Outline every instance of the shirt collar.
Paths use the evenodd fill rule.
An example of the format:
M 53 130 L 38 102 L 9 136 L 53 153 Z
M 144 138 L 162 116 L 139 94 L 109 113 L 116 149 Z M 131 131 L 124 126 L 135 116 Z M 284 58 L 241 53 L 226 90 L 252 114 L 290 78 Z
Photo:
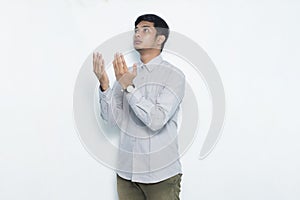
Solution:
M 140 59 L 139 64 L 139 66 L 144 66 L 148 69 L 147 70 L 151 72 L 155 67 L 156 66 L 160 64 L 163 60 L 162 56 L 161 55 L 160 53 L 159 55 L 150 60 L 147 64 L 144 64 Z

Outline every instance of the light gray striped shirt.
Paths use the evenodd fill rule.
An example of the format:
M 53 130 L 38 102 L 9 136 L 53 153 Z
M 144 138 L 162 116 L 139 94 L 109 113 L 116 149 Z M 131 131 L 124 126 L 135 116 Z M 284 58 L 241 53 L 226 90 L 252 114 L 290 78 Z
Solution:
M 155 183 L 164 180 L 177 174 L 182 173 L 178 150 L 178 116 L 181 104 L 185 91 L 185 76 L 180 70 L 166 61 L 159 55 L 146 64 L 139 61 L 137 71 L 137 75 L 133 81 L 135 88 L 132 93 L 123 92 L 118 81 L 115 82 L 113 88 L 109 88 L 103 92 L 99 89 L 100 104 L 101 110 L 101 117 L 111 125 L 117 125 L 120 129 L 119 153 L 118 158 L 118 175 L 128 180 L 143 183 Z

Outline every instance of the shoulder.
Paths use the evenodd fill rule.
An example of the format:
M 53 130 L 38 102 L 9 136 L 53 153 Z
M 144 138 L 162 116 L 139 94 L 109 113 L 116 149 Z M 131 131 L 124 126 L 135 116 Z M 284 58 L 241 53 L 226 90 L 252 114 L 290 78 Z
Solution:
M 173 76 L 177 76 L 178 78 L 185 79 L 185 75 L 182 71 L 181 69 L 176 66 L 165 60 L 163 60 L 161 64 L 165 69 L 165 70 L 169 71 L 167 72 L 173 75 Z

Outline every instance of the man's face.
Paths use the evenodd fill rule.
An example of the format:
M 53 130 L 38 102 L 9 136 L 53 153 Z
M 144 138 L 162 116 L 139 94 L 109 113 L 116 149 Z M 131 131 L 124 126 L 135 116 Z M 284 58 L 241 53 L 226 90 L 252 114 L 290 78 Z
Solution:
M 152 48 L 160 49 L 161 44 L 159 43 L 158 39 L 157 35 L 156 37 L 157 32 L 154 26 L 154 22 L 142 21 L 135 27 L 135 32 L 133 40 L 134 40 L 134 47 L 136 50 L 149 49 L 149 48 L 154 49 Z

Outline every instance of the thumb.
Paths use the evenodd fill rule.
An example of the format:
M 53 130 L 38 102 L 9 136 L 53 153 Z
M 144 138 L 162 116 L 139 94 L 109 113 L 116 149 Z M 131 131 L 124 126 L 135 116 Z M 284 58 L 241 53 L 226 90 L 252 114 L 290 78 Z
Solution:
M 135 77 L 137 74 L 137 64 L 135 64 L 134 63 L 132 72 Z

